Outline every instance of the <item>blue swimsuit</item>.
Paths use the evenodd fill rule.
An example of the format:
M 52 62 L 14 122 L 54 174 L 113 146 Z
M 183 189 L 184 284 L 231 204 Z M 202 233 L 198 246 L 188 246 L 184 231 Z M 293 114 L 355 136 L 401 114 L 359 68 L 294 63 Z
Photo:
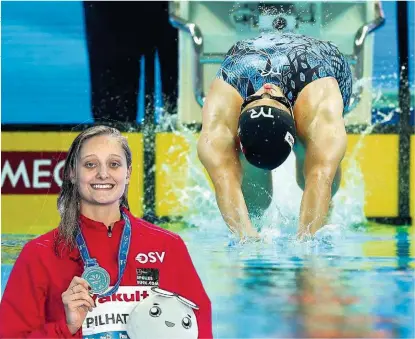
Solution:
M 347 60 L 333 43 L 291 33 L 265 33 L 258 37 L 237 42 L 228 52 L 217 74 L 217 78 L 224 80 L 235 88 L 244 99 L 253 94 L 265 84 L 270 83 L 277 85 L 282 89 L 285 96 L 294 104 L 299 93 L 305 86 L 315 80 L 325 77 L 333 77 L 337 80 L 343 99 L 344 107 L 346 112 L 352 92 L 352 74 Z

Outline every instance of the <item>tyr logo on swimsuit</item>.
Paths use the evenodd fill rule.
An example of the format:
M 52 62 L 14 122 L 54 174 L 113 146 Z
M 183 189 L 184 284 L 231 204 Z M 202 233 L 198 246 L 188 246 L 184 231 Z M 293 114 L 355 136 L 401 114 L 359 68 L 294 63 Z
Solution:
M 147 254 L 145 253 L 139 253 L 136 257 L 135 259 L 140 263 L 143 264 L 150 262 L 151 263 L 157 263 L 158 261 L 162 264 L 165 256 L 165 252 L 148 252 Z

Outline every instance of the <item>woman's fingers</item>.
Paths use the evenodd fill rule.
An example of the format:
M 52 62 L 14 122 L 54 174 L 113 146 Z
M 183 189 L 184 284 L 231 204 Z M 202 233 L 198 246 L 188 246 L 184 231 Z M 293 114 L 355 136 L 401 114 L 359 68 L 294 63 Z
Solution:
M 69 301 L 84 300 L 89 303 L 90 306 L 95 308 L 96 306 L 94 301 L 90 295 L 85 291 L 80 291 L 80 292 L 72 294 L 69 297 Z
M 68 308 L 72 311 L 77 309 L 78 308 L 82 307 L 86 312 L 89 311 L 91 312 L 93 309 L 86 300 L 82 300 L 82 299 L 80 300 L 76 300 L 71 302 L 68 306 Z
M 62 299 L 64 304 L 70 306 L 72 306 L 73 301 L 83 300 L 88 303 L 88 307 L 92 307 L 92 308 L 96 307 L 95 303 L 88 291 L 83 285 L 74 285 L 62 294 Z
M 88 283 L 85 279 L 81 278 L 82 277 L 75 276 L 72 280 L 68 288 L 68 290 L 73 287 L 77 285 L 81 285 L 82 286 L 88 290 L 90 287 Z

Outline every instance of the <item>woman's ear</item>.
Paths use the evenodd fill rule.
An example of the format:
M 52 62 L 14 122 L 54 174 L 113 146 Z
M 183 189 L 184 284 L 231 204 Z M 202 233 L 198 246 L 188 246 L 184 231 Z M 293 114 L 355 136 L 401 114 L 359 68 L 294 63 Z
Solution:
M 127 171 L 127 175 L 126 180 L 127 178 L 127 184 L 129 184 L 132 171 L 132 166 L 130 166 Z

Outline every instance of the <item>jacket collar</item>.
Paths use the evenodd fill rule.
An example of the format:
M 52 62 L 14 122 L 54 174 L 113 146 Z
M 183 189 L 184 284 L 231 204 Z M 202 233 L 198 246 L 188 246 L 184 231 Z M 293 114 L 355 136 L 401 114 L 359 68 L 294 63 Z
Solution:
M 89 231 L 100 230 L 107 230 L 107 226 L 104 223 L 90 219 L 84 216 L 85 215 L 80 215 L 80 223 L 81 229 L 84 229 Z M 75 245 L 73 249 L 69 252 L 69 259 L 77 261 L 82 260 L 77 246 Z M 124 226 L 125 222 L 123 218 L 121 218 L 121 219 L 115 222 L 113 227 L 118 227 L 122 228 Z M 130 220 L 132 219 L 132 215 L 130 211 L 126 208 L 125 207 L 121 207 L 121 211 L 125 213 Z

